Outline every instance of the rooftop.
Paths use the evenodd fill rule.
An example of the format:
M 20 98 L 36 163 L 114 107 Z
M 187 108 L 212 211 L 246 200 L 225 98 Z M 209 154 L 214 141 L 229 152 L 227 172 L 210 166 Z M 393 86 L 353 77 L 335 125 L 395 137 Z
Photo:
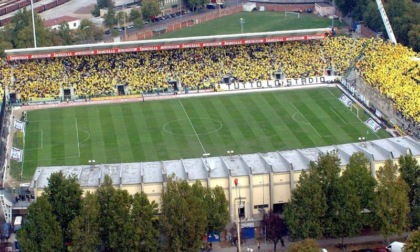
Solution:
M 59 25 L 62 23 L 65 23 L 78 20 L 80 19 L 74 17 L 68 16 L 61 16 L 63 17 L 53 18 L 55 19 L 44 20 L 44 24 L 46 27 L 50 27 L 54 26 Z
M 52 173 L 61 171 L 67 176 L 76 176 L 82 187 L 95 187 L 100 185 L 104 180 L 105 175 L 109 175 L 112 179 L 114 185 L 123 185 L 147 183 L 163 183 L 166 176 L 173 174 L 178 178 L 194 181 L 199 180 L 205 180 L 209 178 L 222 178 L 269 173 L 271 171 L 275 173 L 285 173 L 291 170 L 301 170 L 308 169 L 309 162 L 317 160 L 320 155 L 335 151 L 340 159 L 343 166 L 348 164 L 350 156 L 357 152 L 362 152 L 371 161 L 377 162 L 399 157 L 408 153 L 414 156 L 420 156 L 420 143 L 409 136 L 400 137 L 345 144 L 303 149 L 250 154 L 215 157 L 205 157 L 189 159 L 134 163 L 110 164 L 96 164 L 77 166 L 38 167 L 29 188 L 45 188 L 48 184 L 48 179 Z

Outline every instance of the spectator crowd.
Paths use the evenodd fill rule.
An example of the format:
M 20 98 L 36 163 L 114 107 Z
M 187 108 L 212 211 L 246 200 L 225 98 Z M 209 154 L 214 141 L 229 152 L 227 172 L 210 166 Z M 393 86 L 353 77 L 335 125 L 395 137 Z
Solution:
M 221 81 L 223 77 L 228 75 L 241 82 L 275 79 L 275 73 L 281 73 L 284 78 L 297 78 L 323 75 L 327 72 L 337 75 L 343 75 L 353 64 L 362 74 L 366 82 L 394 101 L 396 108 L 404 115 L 420 123 L 420 63 L 412 59 L 417 56 L 412 50 L 399 44 L 395 45 L 380 40 L 370 39 L 352 39 L 344 37 L 334 37 L 321 40 L 303 41 L 218 47 L 214 47 L 128 53 L 18 61 L 0 64 L 0 81 L 8 85 L 9 89 L 20 95 L 20 99 L 24 101 L 39 98 L 57 98 L 60 94 L 60 90 L 73 87 L 76 95 L 83 97 L 102 95 L 112 95 L 116 93 L 116 85 L 127 85 L 129 92 L 134 94 L 148 92 L 158 89 L 167 89 L 169 80 L 177 80 L 183 87 L 196 88 L 216 87 Z

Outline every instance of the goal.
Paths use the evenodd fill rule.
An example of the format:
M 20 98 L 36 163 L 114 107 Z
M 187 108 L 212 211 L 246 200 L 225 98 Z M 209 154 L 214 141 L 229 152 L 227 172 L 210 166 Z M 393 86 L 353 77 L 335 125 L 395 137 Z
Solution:
M 356 115 L 357 118 L 361 118 L 359 116 L 359 112 L 361 108 L 357 105 L 358 104 L 353 103 L 352 104 L 349 108 L 352 113 Z
M 300 13 L 295 12 L 291 12 L 285 11 L 285 17 L 286 19 L 287 15 L 297 15 L 298 19 L 300 19 Z

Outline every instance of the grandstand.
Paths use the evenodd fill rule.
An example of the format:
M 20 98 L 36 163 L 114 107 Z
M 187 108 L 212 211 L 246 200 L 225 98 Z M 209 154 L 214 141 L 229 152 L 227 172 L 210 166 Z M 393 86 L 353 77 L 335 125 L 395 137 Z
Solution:
M 285 83 L 296 81 L 300 85 L 305 85 L 309 79 L 320 80 L 328 75 L 334 81 L 342 79 L 347 89 L 354 95 L 358 91 L 348 79 L 348 69 L 353 68 L 359 72 L 366 83 L 393 102 L 395 111 L 412 122 L 416 131 L 420 122 L 419 85 L 419 63 L 411 59 L 417 55 L 412 51 L 398 44 L 393 45 L 381 40 L 367 39 L 354 40 L 346 37 L 329 37 L 329 28 L 297 31 L 217 36 L 115 43 L 95 45 L 12 50 L 6 51 L 8 63 L 0 68 L 7 101 L 9 105 L 32 105 L 45 103 L 76 102 L 90 97 L 105 96 L 138 95 L 159 94 L 160 90 L 185 92 L 192 89 L 201 89 L 220 90 L 223 85 L 232 84 L 249 88 L 261 88 L 257 83 L 281 80 Z M 407 146 L 398 147 L 394 140 L 389 140 L 391 148 L 401 150 L 417 144 L 414 139 L 402 140 Z M 376 147 L 380 154 L 392 158 L 387 149 Z M 369 108 L 369 98 L 362 97 L 361 101 Z M 363 148 L 353 146 L 355 150 L 364 151 Z M 256 83 L 247 87 L 245 83 Z

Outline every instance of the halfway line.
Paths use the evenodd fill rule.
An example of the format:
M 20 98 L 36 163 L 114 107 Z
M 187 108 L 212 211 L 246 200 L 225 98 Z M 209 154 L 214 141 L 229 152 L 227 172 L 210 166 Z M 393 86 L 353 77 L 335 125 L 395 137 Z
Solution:
M 313 126 L 300 111 L 290 100 L 290 104 L 298 111 L 296 112 L 299 112 L 302 116 L 308 123 L 312 128 L 318 135 L 318 136 L 322 138 L 322 137 L 319 133 Z
M 76 125 L 77 139 L 78 153 L 79 158 L 80 156 L 80 148 L 79 137 L 78 122 L 76 116 L 75 118 Z
M 203 150 L 203 153 L 208 153 L 205 150 L 203 145 L 200 139 L 198 134 L 197 133 L 195 128 L 190 119 L 190 118 L 187 113 L 184 106 L 183 105 L 180 99 L 178 99 L 178 100 L 182 107 L 193 130 Z

